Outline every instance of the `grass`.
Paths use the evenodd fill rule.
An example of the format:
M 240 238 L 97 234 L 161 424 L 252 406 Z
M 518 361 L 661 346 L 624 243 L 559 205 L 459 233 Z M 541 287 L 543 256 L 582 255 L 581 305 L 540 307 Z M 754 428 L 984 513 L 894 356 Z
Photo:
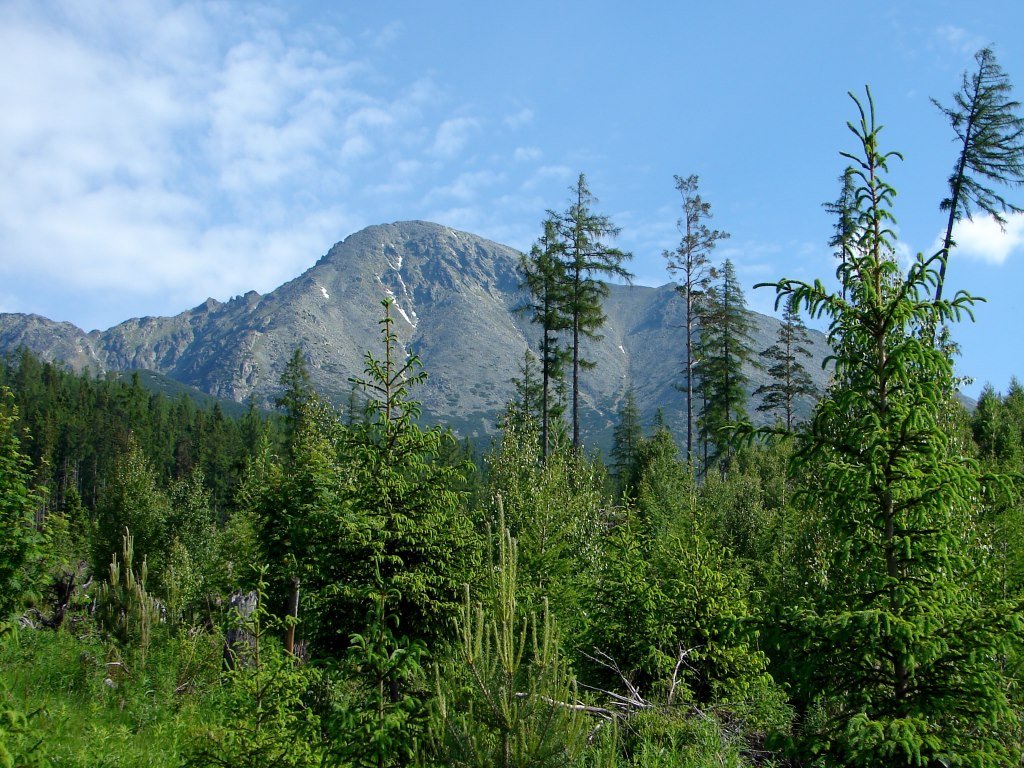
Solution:
M 213 716 L 220 667 L 220 638 L 209 634 L 157 636 L 143 662 L 142 654 L 117 648 L 96 635 L 77 636 L 71 633 L 26 630 L 7 640 L 0 650 L 0 707 L 34 713 L 29 722 L 31 733 L 20 737 L 25 745 L 36 739 L 50 765 L 76 767 L 180 766 L 184 755 Z

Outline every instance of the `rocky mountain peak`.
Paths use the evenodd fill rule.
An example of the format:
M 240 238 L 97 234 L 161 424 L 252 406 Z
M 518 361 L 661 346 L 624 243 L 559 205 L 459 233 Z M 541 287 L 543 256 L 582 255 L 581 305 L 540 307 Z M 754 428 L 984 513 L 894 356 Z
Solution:
M 212 298 L 174 317 L 130 319 L 108 330 L 87 335 L 72 325 L 25 315 L 0 315 L 0 351 L 24 345 L 47 359 L 63 360 L 73 367 L 100 370 L 149 369 L 214 395 L 241 401 L 251 396 L 268 405 L 280 391 L 279 379 L 296 346 L 303 348 L 314 384 L 321 393 L 340 404 L 348 398 L 351 377 L 362 375 L 366 350 L 380 355 L 380 301 L 389 296 L 396 302 L 396 331 L 403 346 L 419 355 L 430 378 L 415 396 L 422 401 L 426 418 L 450 424 L 465 436 L 480 436 L 493 429 L 499 413 L 513 392 L 512 383 L 528 345 L 535 346 L 539 331 L 514 310 L 521 302 L 518 251 L 475 235 L 430 222 L 408 221 L 367 227 L 337 243 L 307 271 L 264 296 L 252 290 L 223 303 Z M 598 364 L 584 379 L 585 423 L 592 440 L 606 442 L 627 388 L 634 388 L 642 414 L 650 420 L 660 407 L 668 423 L 681 427 L 683 396 L 675 387 L 682 358 L 678 337 L 681 305 L 671 284 L 657 288 L 615 285 L 604 306 L 608 319 L 601 342 L 591 342 L 586 354 Z M 778 322 L 770 317 L 754 315 L 756 351 L 774 343 Z M 814 334 L 815 357 L 819 360 L 826 352 L 823 336 Z M 751 370 L 753 388 L 764 382 L 764 374 Z M 821 384 L 825 376 L 817 362 L 809 366 Z

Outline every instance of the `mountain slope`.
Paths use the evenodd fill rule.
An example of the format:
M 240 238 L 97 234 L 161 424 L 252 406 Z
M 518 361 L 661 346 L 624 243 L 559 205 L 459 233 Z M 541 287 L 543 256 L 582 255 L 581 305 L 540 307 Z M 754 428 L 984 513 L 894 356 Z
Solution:
M 518 251 L 476 236 L 427 222 L 403 222 L 369 227 L 338 243 L 305 273 L 263 296 L 253 291 L 223 303 L 211 299 L 176 316 L 131 319 L 105 331 L 86 334 L 69 323 L 56 323 L 33 315 L 0 315 L 0 351 L 26 346 L 44 358 L 95 371 L 149 369 L 217 396 L 241 401 L 252 395 L 262 404 L 270 403 L 279 391 L 279 378 L 296 345 L 304 350 L 315 387 L 335 402 L 344 402 L 351 388 L 349 377 L 361 375 L 366 350 L 379 354 L 381 302 L 386 296 L 395 299 L 395 330 L 403 347 L 419 355 L 430 377 L 417 394 L 428 418 L 449 423 L 465 436 L 488 433 L 512 391 L 511 383 L 528 343 L 536 340 L 538 330 L 514 310 L 524 300 L 519 288 Z M 627 387 L 633 386 L 642 415 L 649 421 L 660 407 L 668 424 L 683 432 L 684 396 L 676 389 L 682 357 L 681 340 L 682 305 L 671 285 L 652 287 L 613 285 L 604 309 L 608 317 L 601 341 L 589 342 L 585 354 L 598 364 L 583 380 L 585 430 L 592 444 L 605 444 Z M 779 321 L 755 313 L 755 352 L 775 342 Z M 822 334 L 812 333 L 815 360 L 807 365 L 819 385 L 826 383 L 820 364 L 827 350 Z M 765 381 L 764 374 L 751 369 L 752 389 Z

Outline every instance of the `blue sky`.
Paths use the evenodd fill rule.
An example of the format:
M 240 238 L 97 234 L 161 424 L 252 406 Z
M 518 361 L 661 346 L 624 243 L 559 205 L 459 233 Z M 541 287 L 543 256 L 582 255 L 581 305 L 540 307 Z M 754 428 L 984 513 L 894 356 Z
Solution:
M 546 208 L 563 208 L 576 173 L 585 171 L 603 212 L 623 229 L 618 245 L 631 252 L 638 283 L 666 282 L 662 251 L 676 244 L 679 206 L 672 175 L 698 174 L 717 226 L 733 235 L 716 253 L 734 260 L 751 308 L 770 312 L 774 296 L 752 284 L 780 277 L 829 278 L 835 269 L 827 245 L 831 223 L 820 204 L 837 197 L 842 151 L 855 148 L 844 123 L 855 115 L 846 91 L 872 87 L 886 145 L 907 158 L 891 169 L 902 250 L 908 254 L 932 249 L 945 221 L 938 209 L 955 156 L 953 134 L 928 97 L 948 102 L 978 47 L 990 44 L 1024 100 L 1024 2 L 1004 0 L 976 5 L 948 2 L 641 2 L 513 2 L 180 3 L 139 0 L 97 3 L 5 0 L 0 12 L 0 311 L 35 312 L 93 330 L 139 315 L 174 314 L 211 296 L 222 301 L 252 288 L 265 293 L 313 264 L 332 244 L 367 225 L 406 219 L 436 220 L 525 250 L 537 236 Z M 1024 217 L 1013 217 L 1005 233 L 984 220 L 962 230 L 950 268 L 950 284 L 986 297 L 974 324 L 959 325 L 960 372 L 1004 390 L 1012 374 L 1024 376 L 1020 290 L 1024 283 Z M 1024 204 L 1024 189 L 1009 195 Z

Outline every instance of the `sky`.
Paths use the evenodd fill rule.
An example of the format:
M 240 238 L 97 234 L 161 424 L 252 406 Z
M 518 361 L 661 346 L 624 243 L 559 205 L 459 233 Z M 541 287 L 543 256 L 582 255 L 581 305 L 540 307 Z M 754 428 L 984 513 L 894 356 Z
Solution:
M 952 130 L 929 97 L 949 104 L 977 50 L 989 44 L 1024 101 L 1024 2 L 1007 0 L 975 4 L 918 0 L 855 3 L 655 0 L 630 4 L 602 0 L 496 3 L 407 0 L 330 2 L 0 1 L 0 312 L 35 313 L 90 329 L 104 329 L 134 316 L 176 314 L 211 297 L 223 301 L 252 289 L 266 293 L 308 268 L 336 242 L 369 225 L 417 218 L 437 222 L 525 250 L 540 234 L 545 211 L 568 206 L 570 185 L 584 172 L 602 213 L 622 229 L 616 246 L 631 252 L 636 283 L 655 286 L 669 281 L 662 252 L 678 245 L 680 204 L 672 176 L 699 175 L 701 196 L 713 206 L 713 226 L 732 234 L 713 255 L 734 261 L 751 310 L 773 313 L 774 293 L 753 285 L 785 277 L 834 279 L 830 218 L 821 205 L 838 197 L 843 152 L 857 148 L 845 123 L 857 114 L 847 92 L 870 86 L 881 124 L 883 147 L 905 155 L 890 168 L 902 256 L 933 250 L 946 221 L 939 209 L 957 153 Z M 983 218 L 960 227 L 946 285 L 987 298 L 953 335 L 963 348 L 957 373 L 975 378 L 965 391 L 976 394 L 985 382 L 1004 392 L 1013 375 L 1024 377 L 1024 320 L 1019 293 L 1024 283 L 1024 215 L 1016 215 L 1004 229 Z M 1024 188 L 1006 194 L 1024 207 Z

